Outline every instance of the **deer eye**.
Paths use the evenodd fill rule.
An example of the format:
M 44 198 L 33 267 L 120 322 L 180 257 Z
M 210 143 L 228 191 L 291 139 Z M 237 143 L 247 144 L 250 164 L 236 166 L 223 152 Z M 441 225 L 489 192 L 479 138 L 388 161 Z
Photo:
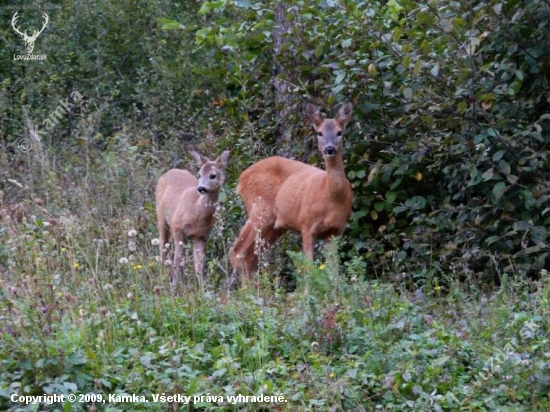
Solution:
M 342 131 L 338 131 L 337 133 L 337 137 L 338 135 L 339 137 L 342 135 Z
M 324 134 L 320 131 L 317 131 L 316 134 L 318 137 L 322 137 L 323 135 Z
M 216 179 L 217 175 L 215 174 L 211 174 L 210 173 L 209 178 L 212 180 Z

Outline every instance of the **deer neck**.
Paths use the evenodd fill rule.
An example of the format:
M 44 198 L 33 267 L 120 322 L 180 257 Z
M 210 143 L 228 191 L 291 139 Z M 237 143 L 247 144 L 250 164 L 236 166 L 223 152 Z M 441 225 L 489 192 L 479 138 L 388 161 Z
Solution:
M 349 190 L 349 182 L 346 176 L 343 165 L 343 160 L 340 152 L 336 156 L 324 158 L 327 175 L 327 185 L 326 189 L 330 199 L 341 200 Z
M 197 205 L 206 208 L 216 208 L 218 204 L 219 192 L 220 191 L 214 191 L 216 192 L 211 192 L 201 195 L 198 196 Z

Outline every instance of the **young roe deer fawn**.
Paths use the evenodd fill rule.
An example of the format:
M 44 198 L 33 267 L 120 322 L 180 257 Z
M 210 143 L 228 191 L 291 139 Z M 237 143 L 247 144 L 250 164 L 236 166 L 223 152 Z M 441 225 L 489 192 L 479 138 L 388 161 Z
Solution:
M 161 261 L 164 261 L 165 253 L 165 246 L 172 238 L 175 250 L 170 277 L 171 284 L 174 285 L 179 281 L 183 251 L 183 242 L 186 237 L 194 240 L 194 249 L 193 254 L 195 273 L 202 281 L 204 272 L 205 252 L 208 238 L 215 221 L 214 214 L 218 205 L 219 192 L 225 179 L 224 173 L 228 162 L 229 151 L 225 151 L 214 162 L 191 150 L 190 154 L 200 168 L 198 179 L 188 171 L 179 169 L 173 169 L 164 174 L 158 181 L 155 192 L 158 228 L 160 235 L 160 253 Z
M 320 238 L 326 242 L 330 237 L 341 235 L 351 213 L 352 199 L 351 186 L 344 172 L 342 156 L 342 132 L 352 116 L 352 103 L 343 104 L 334 119 L 326 119 L 317 107 L 308 103 L 306 107 L 307 118 L 313 125 L 317 137 L 319 150 L 322 154 L 325 163 L 326 171 L 301 162 L 276 156 L 264 159 L 249 167 L 240 175 L 237 192 L 241 195 L 248 213 L 248 219 L 242 229 L 229 255 L 235 274 L 239 273 L 247 278 L 258 269 L 258 248 L 268 247 L 274 242 L 287 230 L 298 232 L 302 235 L 303 254 L 313 261 L 315 241 Z

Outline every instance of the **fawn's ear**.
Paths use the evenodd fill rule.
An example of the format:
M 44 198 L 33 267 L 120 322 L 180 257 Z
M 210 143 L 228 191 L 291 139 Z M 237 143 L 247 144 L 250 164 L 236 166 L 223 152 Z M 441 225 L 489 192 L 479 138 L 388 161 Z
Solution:
M 190 153 L 192 157 L 195 162 L 199 167 L 199 168 L 203 166 L 202 165 L 208 161 L 208 159 L 204 157 L 195 151 L 190 151 Z
M 228 164 L 228 160 L 230 152 L 230 151 L 225 150 L 216 160 L 215 163 L 219 166 L 224 169 L 226 168 Z
M 313 124 L 315 128 L 318 128 L 324 121 L 325 120 L 321 113 L 319 108 L 313 104 L 307 103 L 306 102 L 306 106 L 305 110 L 307 119 Z
M 351 102 L 345 102 L 340 108 L 335 119 L 336 123 L 337 122 L 344 128 L 351 119 L 353 112 L 353 106 Z

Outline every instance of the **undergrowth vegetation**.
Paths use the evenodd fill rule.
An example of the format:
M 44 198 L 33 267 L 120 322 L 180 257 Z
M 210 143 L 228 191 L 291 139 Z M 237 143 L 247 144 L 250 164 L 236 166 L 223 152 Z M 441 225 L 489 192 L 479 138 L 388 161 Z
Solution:
M 41 61 L 12 60 L 25 46 L 21 38 L 9 28 L 1 33 L 0 131 L 0 411 L 238 410 L 315 411 L 541 411 L 550 410 L 548 204 L 550 197 L 549 138 L 550 6 L 547 0 L 411 1 L 288 1 L 281 21 L 274 10 L 282 2 L 237 0 L 171 2 L 167 0 L 79 0 L 48 11 L 51 21 L 36 42 L 35 50 L 49 57 Z M 295 236 L 285 235 L 260 261 L 260 272 L 240 290 L 228 292 L 228 252 L 246 216 L 235 188 L 238 176 L 251 163 L 277 153 L 322 166 L 300 110 L 306 100 L 322 106 L 328 116 L 345 99 L 354 102 L 354 119 L 345 132 L 344 164 L 354 192 L 353 213 L 342 239 L 328 246 L 314 263 L 303 258 Z M 191 245 L 185 245 L 184 278 L 178 291 L 170 291 L 167 265 L 159 260 L 153 189 L 158 178 L 171 167 L 195 170 L 188 153 L 192 148 L 213 159 L 224 150 L 232 151 L 215 224 L 207 250 L 207 283 L 198 283 L 193 274 Z M 14 396 L 87 394 L 87 402 L 28 405 L 12 400 Z M 227 396 L 283 396 L 282 402 L 232 404 Z M 41 10 L 21 10 L 20 23 L 30 27 L 42 21 Z M 153 402 L 153 395 L 198 397 L 196 402 Z M 150 401 L 118 402 L 112 396 L 143 395 Z M 273 43 L 280 25 L 288 30 L 277 52 Z M 274 86 L 286 84 L 286 105 L 282 108 Z M 15 9 L 1 7 L 2 22 L 10 22 Z
M 339 265 L 339 245 L 334 242 L 317 262 L 308 261 L 299 253 L 289 252 L 297 288 L 292 292 L 283 289 L 267 260 L 255 280 L 241 290 L 229 293 L 225 287 L 229 244 L 223 215 L 231 206 L 232 194 L 225 197 L 208 254 L 208 281 L 201 290 L 194 279 L 192 263 L 188 260 L 183 287 L 176 296 L 170 292 L 167 267 L 157 259 L 155 219 L 148 194 L 157 172 L 151 158 L 123 145 L 68 184 L 62 173 L 36 165 L 10 171 L 22 202 L 3 218 L 0 255 L 3 269 L 0 278 L 0 410 L 166 410 L 183 406 L 187 410 L 412 410 L 503 410 L 546 410 L 549 406 L 548 328 L 550 279 L 545 272 L 538 282 L 505 277 L 499 291 L 485 294 L 472 283 L 460 282 L 458 274 L 435 274 L 426 269 L 389 284 L 387 279 L 366 280 L 367 264 L 359 255 Z M 13 394 L 38 395 L 45 394 L 99 394 L 107 401 L 33 407 L 10 401 Z M 283 395 L 285 402 L 267 404 L 229 403 L 226 397 L 240 394 L 244 396 Z M 204 397 L 192 405 L 152 402 L 152 394 Z M 44 199 L 35 195 L 43 187 L 59 187 L 72 195 Z M 146 396 L 149 402 L 124 404 L 107 397 L 131 395 Z M 17 187 L 19 172 L 38 185 Z M 83 159 L 64 166 L 76 170 Z M 224 402 L 210 400 L 224 395 Z

